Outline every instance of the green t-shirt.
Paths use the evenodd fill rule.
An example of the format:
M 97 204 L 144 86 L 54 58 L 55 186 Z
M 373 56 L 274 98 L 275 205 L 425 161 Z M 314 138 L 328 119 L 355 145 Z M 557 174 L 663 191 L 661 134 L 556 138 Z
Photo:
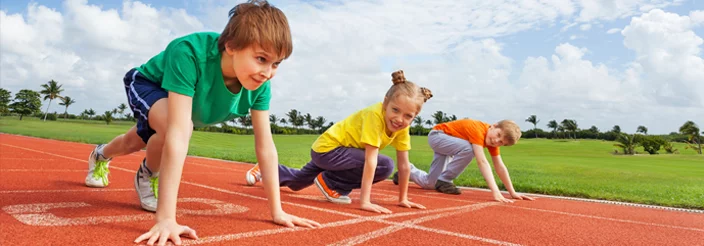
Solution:
M 271 96 L 270 81 L 267 81 L 254 91 L 250 91 L 242 87 L 239 93 L 234 94 L 227 89 L 222 75 L 221 62 L 221 55 L 217 45 L 219 34 L 212 32 L 198 32 L 181 37 L 170 42 L 166 49 L 136 69 L 152 82 L 159 84 L 166 90 L 193 97 L 192 114 L 192 121 L 196 127 L 200 127 L 224 122 L 234 118 L 247 115 L 250 109 L 259 110 L 268 110 Z

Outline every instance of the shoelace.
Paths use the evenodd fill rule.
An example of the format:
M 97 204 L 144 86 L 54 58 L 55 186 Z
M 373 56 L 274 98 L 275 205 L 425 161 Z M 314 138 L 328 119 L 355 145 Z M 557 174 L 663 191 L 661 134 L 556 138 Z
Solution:
M 150 177 L 150 186 L 155 197 L 156 198 L 158 199 L 158 182 L 159 178 L 158 176 L 156 177 Z
M 108 184 L 108 179 L 107 179 L 109 172 L 109 170 L 107 166 L 108 161 L 102 160 L 96 160 L 96 163 L 93 175 L 94 178 L 102 180 L 103 183 L 106 187 Z

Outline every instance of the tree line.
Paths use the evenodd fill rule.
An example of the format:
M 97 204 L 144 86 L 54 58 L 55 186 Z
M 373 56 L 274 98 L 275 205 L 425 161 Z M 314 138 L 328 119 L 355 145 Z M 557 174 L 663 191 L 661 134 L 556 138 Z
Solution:
M 635 154 L 635 149 L 640 146 L 648 153 L 655 154 L 662 149 L 669 153 L 678 153 L 677 149 L 672 148 L 671 142 L 681 142 L 686 143 L 686 149 L 692 149 L 702 155 L 701 136 L 704 132 L 700 132 L 700 128 L 692 121 L 686 121 L 678 130 L 667 135 L 648 135 L 648 128 L 644 126 L 638 126 L 634 134 L 623 133 L 619 125 L 614 125 L 609 131 L 601 132 L 598 127 L 594 126 L 584 129 L 579 128 L 577 121 L 572 119 L 563 119 L 562 121 L 550 120 L 546 125 L 550 131 L 546 131 L 537 127 L 540 121 L 536 115 L 531 115 L 524 121 L 533 124 L 534 128 L 523 132 L 522 138 L 573 139 L 598 139 L 617 142 L 615 146 L 621 148 L 623 154 Z M 28 115 L 40 117 L 44 120 L 55 120 L 60 117 L 67 119 L 96 120 L 104 121 L 108 124 L 115 120 L 136 121 L 124 103 L 99 115 L 92 108 L 83 110 L 79 115 L 68 114 L 68 108 L 77 102 L 69 96 L 62 95 L 64 90 L 58 82 L 51 80 L 40 86 L 41 90 L 22 89 L 12 97 L 11 92 L 0 87 L 0 115 L 18 115 L 20 119 Z M 321 134 L 335 123 L 322 116 L 315 117 L 309 113 L 304 113 L 296 109 L 292 109 L 281 117 L 274 114 L 270 115 L 272 134 Z M 246 115 L 217 125 L 197 128 L 194 130 L 240 134 L 253 134 L 251 115 Z M 410 130 L 412 135 L 427 135 L 434 125 L 459 119 L 455 114 L 449 115 L 442 111 L 436 111 L 427 119 L 417 115 L 413 120 Z M 64 113 L 59 116 L 56 112 L 49 114 L 49 110 L 52 103 L 56 99 L 60 100 L 59 105 L 63 107 Z M 41 113 L 42 101 L 48 101 L 45 111 Z

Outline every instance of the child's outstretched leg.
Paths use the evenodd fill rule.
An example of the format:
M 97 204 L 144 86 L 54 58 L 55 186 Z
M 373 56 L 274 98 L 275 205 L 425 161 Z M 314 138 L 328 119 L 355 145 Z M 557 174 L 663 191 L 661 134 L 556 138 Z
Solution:
M 109 175 L 109 164 L 112 158 L 121 156 L 136 152 L 147 146 L 137 134 L 137 126 L 134 126 L 127 132 L 116 137 L 107 144 L 101 144 L 95 147 L 93 151 L 90 154 L 88 160 L 88 173 L 85 180 L 85 184 L 90 187 L 96 187 L 100 188 L 105 187 L 109 184 L 108 173 Z
M 361 188 L 361 182 L 363 175 L 365 160 L 365 151 L 361 149 L 340 147 L 324 154 L 319 154 L 313 159 L 318 166 L 326 170 L 317 176 L 315 180 L 316 185 L 326 197 L 330 201 L 334 203 L 346 204 L 350 204 L 351 200 L 348 195 L 354 189 Z M 393 159 L 387 156 L 379 154 L 377 161 L 377 166 L 374 177 L 373 184 L 387 179 L 391 175 L 394 169 Z
M 435 189 L 435 185 L 438 178 L 442 173 L 450 158 L 449 156 L 435 152 L 430 168 L 429 172 L 426 173 L 424 170 L 419 169 L 412 164 L 411 167 L 411 173 L 410 180 L 418 185 L 422 188 L 427 189 Z
M 303 168 L 299 169 L 292 168 L 279 164 L 279 180 L 280 186 L 285 186 L 290 188 L 291 190 L 296 191 L 301 190 L 313 184 L 316 176 L 324 170 L 319 167 L 311 159 Z M 261 181 L 261 173 L 258 164 L 246 172 L 246 179 L 247 185 L 253 185 L 260 181 Z M 311 155 L 314 155 L 315 152 L 311 150 Z
M 434 130 L 429 133 L 428 141 L 435 154 L 430 170 L 428 174 L 412 166 L 410 179 L 417 184 L 426 189 L 435 189 L 443 193 L 452 194 L 459 194 L 462 192 L 455 187 L 452 181 L 455 178 L 464 170 L 474 157 L 473 147 L 468 141 L 447 135 L 441 131 Z M 454 156 L 449 163 L 445 163 L 447 156 Z M 440 179 L 445 172 L 449 172 L 448 175 Z
M 299 170 L 299 169 L 290 168 L 279 164 L 279 178 L 280 186 L 286 186 L 295 191 L 301 190 L 313 184 L 315 178 L 325 170 L 321 168 L 312 160 Z M 311 150 L 311 156 L 318 154 Z

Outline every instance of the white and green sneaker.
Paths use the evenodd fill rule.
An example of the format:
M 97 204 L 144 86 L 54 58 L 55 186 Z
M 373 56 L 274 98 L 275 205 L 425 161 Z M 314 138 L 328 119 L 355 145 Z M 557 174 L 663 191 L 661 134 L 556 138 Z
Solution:
M 109 164 L 112 158 L 107 158 L 102 155 L 102 149 L 104 145 L 100 144 L 93 150 L 89 156 L 88 161 L 88 172 L 87 176 L 85 180 L 85 184 L 89 187 L 93 187 L 102 188 L 107 187 L 109 182 L 108 178 L 109 170 Z
M 157 207 L 158 191 L 158 173 L 153 173 L 146 165 L 146 157 L 136 174 L 134 182 L 135 189 L 140 200 L 141 207 L 147 211 L 156 212 Z

